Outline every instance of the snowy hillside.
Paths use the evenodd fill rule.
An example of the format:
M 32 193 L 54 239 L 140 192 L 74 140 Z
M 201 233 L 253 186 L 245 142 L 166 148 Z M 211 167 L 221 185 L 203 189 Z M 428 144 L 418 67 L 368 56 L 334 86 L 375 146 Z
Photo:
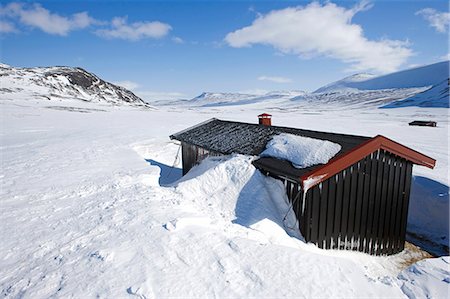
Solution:
M 146 103 L 130 91 L 124 88 L 105 81 L 81 68 L 65 67 L 48 67 L 18 68 L 12 67 L 5 64 L 0 64 L 0 76 L 1 100 L 8 100 L 48 100 L 53 102 L 81 101 L 114 105 L 148 106 Z
M 318 93 L 313 93 L 307 94 L 290 99 L 290 102 L 285 104 L 285 108 L 295 108 L 299 109 L 313 106 L 317 109 L 350 109 L 373 108 L 377 108 L 393 102 L 413 96 L 427 88 L 396 88 L 392 89 L 370 90 L 344 89 L 334 91 Z
M 262 95 L 248 94 L 237 93 L 205 92 L 194 98 L 184 103 L 187 105 L 197 107 L 215 107 L 222 106 L 245 105 L 279 102 L 284 100 L 288 100 L 294 97 L 306 94 L 306 92 L 302 91 L 272 91 Z
M 394 102 L 382 107 L 383 108 L 389 108 L 408 107 L 412 106 L 423 107 L 433 107 L 448 108 L 450 107 L 449 90 L 449 79 L 446 79 L 423 92 L 417 94 L 413 96 L 406 99 Z
M 328 92 L 351 88 L 362 90 L 374 90 L 400 88 L 409 88 L 431 86 L 439 83 L 449 78 L 449 61 L 445 61 L 437 63 L 405 70 L 375 77 L 366 76 L 366 78 L 359 78 L 356 80 L 352 79 L 352 76 L 327 85 L 316 90 L 314 93 L 319 93 Z
M 344 78 L 344 79 L 339 80 L 326 85 L 313 92 L 315 93 L 328 92 L 333 91 L 351 89 L 348 85 L 355 82 L 361 82 L 375 77 L 375 75 L 367 73 L 359 73 Z
M 197 106 L 217 105 L 224 104 L 229 104 L 233 103 L 234 104 L 251 99 L 256 96 L 251 94 L 233 93 L 211 92 L 203 92 L 198 96 L 190 100 L 189 99 L 189 104 Z
M 339 110 L 343 109 L 378 108 L 408 98 L 412 97 L 428 89 L 430 87 L 420 87 L 416 88 L 399 88 L 375 90 L 360 90 L 352 88 L 346 88 L 333 91 L 318 93 L 309 93 L 300 91 L 278 92 L 272 92 L 262 95 L 254 95 L 234 93 L 204 93 L 194 99 L 187 101 L 177 101 L 162 103 L 165 105 L 184 107 L 206 108 L 234 106 L 257 107 L 268 110 L 305 109 L 309 109 L 313 107 L 316 109 L 326 109 Z M 428 107 L 444 107 L 436 104 L 434 98 L 422 105 Z M 160 105 L 162 102 L 154 102 L 153 105 Z

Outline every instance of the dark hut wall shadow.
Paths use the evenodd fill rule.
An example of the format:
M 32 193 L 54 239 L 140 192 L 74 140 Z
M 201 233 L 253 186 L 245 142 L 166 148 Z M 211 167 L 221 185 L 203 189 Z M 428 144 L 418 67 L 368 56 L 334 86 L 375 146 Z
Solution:
M 409 209 L 408 214 L 407 239 L 413 243 L 420 246 L 434 254 L 439 255 L 448 254 L 449 236 L 449 186 L 425 177 L 419 176 L 413 176 L 411 190 Z
M 160 169 L 159 185 L 162 186 L 169 185 L 180 179 L 182 176 L 182 169 L 174 167 L 172 167 L 154 160 L 152 159 L 146 159 L 146 162 L 150 163 L 150 165 L 159 167 Z

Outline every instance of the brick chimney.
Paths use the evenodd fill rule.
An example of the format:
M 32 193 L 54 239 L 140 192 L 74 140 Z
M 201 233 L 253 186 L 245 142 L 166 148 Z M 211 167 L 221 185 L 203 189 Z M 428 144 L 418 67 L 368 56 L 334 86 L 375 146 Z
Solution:
M 267 126 L 271 126 L 271 121 L 272 115 L 265 113 L 258 115 L 259 124 L 261 124 Z

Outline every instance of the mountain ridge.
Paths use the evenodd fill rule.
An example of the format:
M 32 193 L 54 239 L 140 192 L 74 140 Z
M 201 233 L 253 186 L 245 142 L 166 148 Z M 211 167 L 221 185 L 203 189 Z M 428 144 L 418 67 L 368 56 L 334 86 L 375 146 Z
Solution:
M 13 67 L 0 62 L 0 83 L 2 94 L 2 98 L 9 99 L 22 98 L 20 99 L 34 98 L 38 98 L 50 100 L 60 100 L 64 99 L 79 100 L 86 102 L 98 103 L 121 106 L 119 105 L 150 107 L 147 103 L 130 91 L 122 87 L 106 81 L 94 74 L 80 67 L 60 66 L 23 68 Z

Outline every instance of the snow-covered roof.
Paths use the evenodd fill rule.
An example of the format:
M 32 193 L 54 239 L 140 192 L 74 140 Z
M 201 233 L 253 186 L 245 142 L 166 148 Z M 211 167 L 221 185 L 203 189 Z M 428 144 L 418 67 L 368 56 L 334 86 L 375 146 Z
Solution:
M 273 137 L 266 146 L 266 149 L 259 155 L 262 157 L 271 157 L 289 161 L 295 168 L 305 168 L 320 164 L 325 164 L 341 150 L 341 146 L 339 144 L 325 140 L 318 139 L 290 134 L 282 133 Z
M 330 141 L 339 144 L 342 148 L 339 153 L 344 152 L 371 138 L 366 137 L 306 130 L 285 127 L 271 126 L 230 121 L 226 121 L 213 118 L 207 121 L 177 133 L 170 136 L 170 138 L 201 147 L 208 150 L 224 154 L 236 153 L 250 155 L 258 155 L 265 150 L 266 144 L 271 140 L 274 135 L 284 133 Z
M 267 144 L 275 135 L 284 134 L 289 134 L 322 140 L 326 140 L 339 145 L 341 147 L 337 154 L 338 155 L 345 153 L 371 138 L 367 137 L 314 131 L 287 127 L 271 126 L 221 120 L 214 118 L 207 121 L 177 133 L 170 136 L 170 138 L 201 147 L 208 150 L 224 154 L 236 153 L 250 155 L 260 155 L 265 149 Z M 314 168 L 314 166 L 307 167 L 302 169 L 295 168 L 291 163 L 283 160 L 271 157 L 264 157 L 257 160 L 267 167 L 272 168 L 281 168 L 283 173 L 287 174 L 293 178 L 297 178 Z
M 325 140 L 337 144 L 341 147 L 334 157 L 326 164 L 318 164 L 303 168 L 296 168 L 289 161 L 272 157 L 261 157 L 253 162 L 256 167 L 266 172 L 291 178 L 302 183 L 313 180 L 315 184 L 326 179 L 363 158 L 367 155 L 379 149 L 385 150 L 419 165 L 433 168 L 436 161 L 429 157 L 402 145 L 381 135 L 372 138 L 360 136 L 315 131 L 284 127 L 272 126 L 220 120 L 214 118 L 207 121 L 172 135 L 169 138 L 201 147 L 210 151 L 225 154 L 237 153 L 248 155 L 260 155 L 265 149 L 267 144 L 275 135 L 284 134 L 289 134 L 316 139 Z

